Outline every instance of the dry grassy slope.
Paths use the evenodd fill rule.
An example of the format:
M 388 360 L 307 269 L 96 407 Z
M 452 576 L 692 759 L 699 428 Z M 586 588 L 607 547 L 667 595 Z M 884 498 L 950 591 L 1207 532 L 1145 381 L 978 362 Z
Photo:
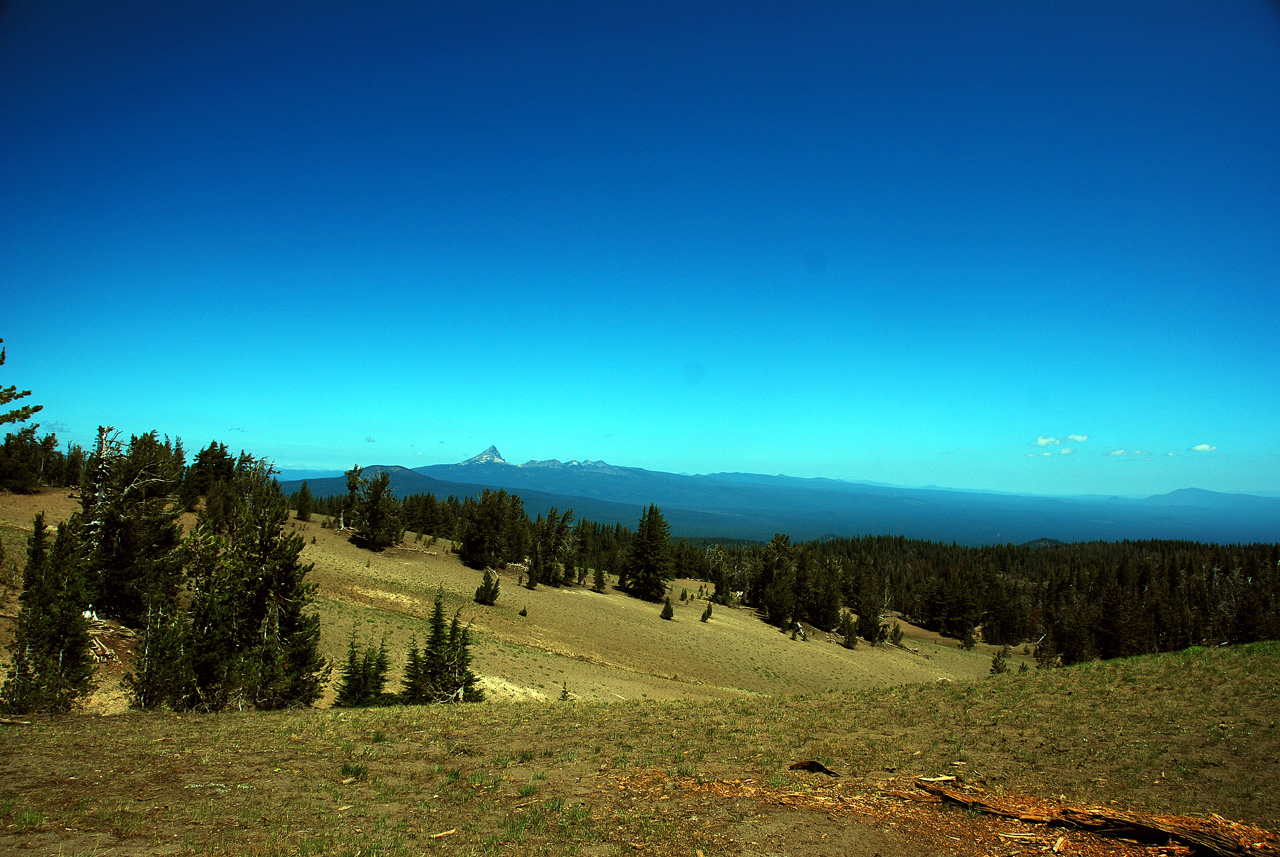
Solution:
M 386 633 L 392 660 L 392 688 L 396 687 L 409 638 L 424 639 L 435 593 L 442 586 L 447 606 L 473 624 L 474 666 L 492 699 L 556 699 L 565 688 L 574 698 L 605 701 L 635 699 L 705 699 L 847 690 L 987 675 L 991 650 L 961 651 L 952 643 L 908 626 L 908 644 L 918 652 L 862 644 L 850 651 L 816 633 L 808 642 L 795 641 L 760 621 L 751 610 L 714 607 L 710 622 L 698 621 L 706 602 L 695 600 L 699 583 L 678 580 L 674 587 L 675 621 L 661 621 L 659 605 L 639 601 L 612 590 L 602 595 L 579 587 L 526 589 L 517 585 L 515 572 L 502 572 L 502 591 L 495 607 L 480 606 L 471 599 L 482 574 L 462 566 L 444 541 L 432 544 L 409 537 L 402 547 L 376 554 L 353 547 L 344 535 L 311 523 L 289 523 L 305 539 L 304 560 L 313 563 L 325 654 L 340 665 L 353 629 L 361 644 L 374 643 Z M 70 515 L 78 506 L 64 491 L 0 498 L 0 530 L 11 558 L 21 558 L 32 516 L 43 508 L 52 521 Z M 101 711 L 122 711 L 124 698 L 112 687 L 117 676 L 104 670 L 102 687 L 91 708 Z M 678 600 L 682 589 L 690 591 L 689 603 Z M 16 609 L 12 597 L 6 614 Z
M 845 649 L 820 634 L 800 643 L 761 622 L 751 610 L 714 607 L 711 622 L 698 621 L 706 602 L 695 599 L 700 584 L 690 581 L 674 582 L 675 621 L 660 620 L 660 606 L 630 598 L 612 589 L 603 595 L 580 587 L 527 589 L 517 585 L 516 571 L 502 572 L 502 591 L 495 607 L 484 607 L 471 600 L 482 574 L 461 565 L 445 543 L 429 544 L 408 539 L 404 546 L 375 555 L 351 546 L 342 535 L 312 524 L 293 523 L 306 538 L 305 560 L 315 563 L 313 578 L 319 585 L 329 656 L 340 659 L 353 626 L 361 639 L 371 640 L 387 631 L 392 652 L 403 652 L 411 634 L 423 637 L 436 590 L 443 586 L 449 610 L 461 609 L 462 620 L 473 622 L 475 665 L 493 698 L 556 698 L 565 687 L 576 698 L 604 700 L 643 698 L 719 698 L 755 694 L 808 693 L 987 675 L 991 652 L 964 652 L 914 628 L 911 645 L 919 654 L 888 647 Z M 690 602 L 679 601 L 682 588 L 690 592 Z

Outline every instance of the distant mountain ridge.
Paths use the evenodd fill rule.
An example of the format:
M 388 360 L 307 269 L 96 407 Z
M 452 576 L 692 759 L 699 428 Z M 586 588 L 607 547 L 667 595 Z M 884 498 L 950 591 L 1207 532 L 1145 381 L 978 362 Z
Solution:
M 658 504 L 676 536 L 767 540 L 779 531 L 799 540 L 836 536 L 894 535 L 971 545 L 1017 543 L 1048 539 L 1066 542 L 1165 539 L 1226 543 L 1280 542 L 1280 498 L 1185 489 L 1145 498 L 1101 497 L 1054 497 L 932 488 L 904 488 L 831 479 L 740 473 L 685 475 L 612 465 L 602 461 L 533 460 L 517 466 L 505 460 L 494 445 L 464 462 L 420 467 L 370 466 L 365 474 L 387 471 L 397 496 L 430 492 L 439 497 L 476 495 L 488 487 L 521 495 L 531 516 L 555 507 L 574 510 L 577 517 L 634 527 L 647 503 Z M 320 496 L 346 492 L 344 478 L 309 479 L 309 490 Z M 287 491 L 297 490 L 300 479 L 282 483 Z

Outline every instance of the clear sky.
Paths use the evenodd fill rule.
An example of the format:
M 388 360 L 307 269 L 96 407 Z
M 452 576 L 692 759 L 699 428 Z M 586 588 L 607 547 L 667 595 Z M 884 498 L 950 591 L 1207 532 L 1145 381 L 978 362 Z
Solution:
M 1050 494 L 1163 492 L 1188 486 L 1225 491 L 1280 491 L 1280 9 L 1265 0 L 1099 2 L 356 2 L 12 0 L 0 14 L 0 326 L 9 355 L 0 382 L 33 389 L 44 428 L 87 445 L 99 424 L 179 435 L 191 451 L 216 439 L 295 468 L 456 462 L 496 443 L 507 460 L 589 458 L 671 472 L 743 471 Z

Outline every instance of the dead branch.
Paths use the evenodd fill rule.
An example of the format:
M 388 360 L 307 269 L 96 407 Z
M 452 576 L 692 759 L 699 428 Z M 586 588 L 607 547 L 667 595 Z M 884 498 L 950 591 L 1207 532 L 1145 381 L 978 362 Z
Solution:
M 944 801 L 988 814 L 1034 823 L 1084 830 L 1103 837 L 1133 839 L 1161 844 L 1176 842 L 1188 846 L 1197 852 L 1226 857 L 1260 854 L 1280 855 L 1280 843 L 1274 835 L 1262 829 L 1231 821 L 1212 814 L 1205 818 L 1161 815 L 1080 807 L 1051 807 L 1032 812 L 1003 804 L 989 797 L 961 792 L 918 778 L 916 786 L 939 797 Z

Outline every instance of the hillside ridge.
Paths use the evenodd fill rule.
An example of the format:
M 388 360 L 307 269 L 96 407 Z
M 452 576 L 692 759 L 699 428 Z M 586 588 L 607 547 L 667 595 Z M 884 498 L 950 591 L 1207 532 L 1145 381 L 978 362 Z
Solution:
M 835 536 L 891 535 L 968 545 L 1016 544 L 1046 537 L 1063 542 L 1165 539 L 1223 543 L 1280 542 L 1280 499 L 1191 488 L 1143 498 L 1104 496 L 1050 496 L 934 488 L 910 488 L 826 478 L 740 473 L 678 474 L 589 460 L 531 460 L 520 466 L 509 463 L 493 444 L 479 454 L 456 464 L 435 464 L 408 469 L 398 466 L 370 466 L 366 472 L 389 471 L 392 490 L 399 496 L 422 493 L 465 498 L 489 489 L 519 493 L 531 512 L 572 508 L 579 518 L 633 526 L 646 505 L 658 504 L 676 536 L 767 540 L 780 531 L 802 541 Z M 308 479 L 311 492 L 320 496 L 346 492 L 344 478 Z M 297 490 L 302 480 L 283 481 L 286 491 Z

